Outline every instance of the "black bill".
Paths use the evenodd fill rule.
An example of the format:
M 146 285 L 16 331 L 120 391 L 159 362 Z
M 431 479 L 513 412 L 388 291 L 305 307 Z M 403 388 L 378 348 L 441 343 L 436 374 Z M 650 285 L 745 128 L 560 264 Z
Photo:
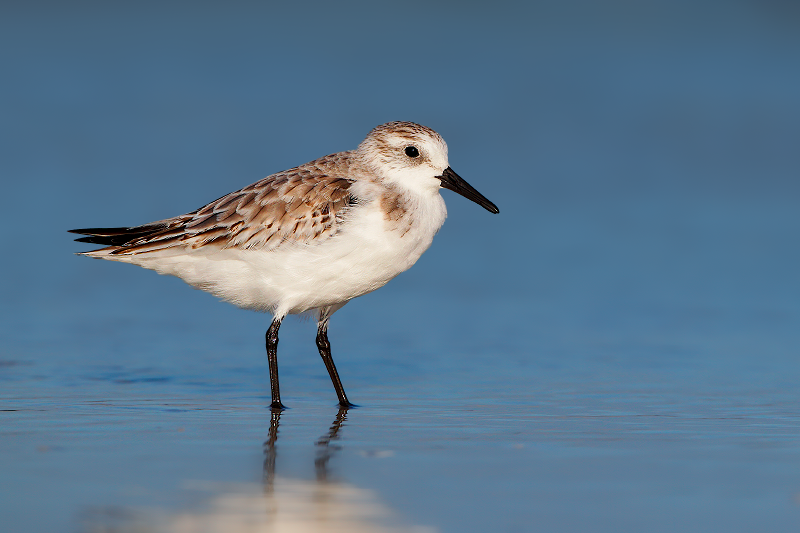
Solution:
M 449 167 L 444 170 L 442 175 L 437 177 L 441 180 L 441 187 L 451 190 L 480 205 L 489 211 L 496 214 L 499 213 L 499 209 L 490 201 L 470 185 Z

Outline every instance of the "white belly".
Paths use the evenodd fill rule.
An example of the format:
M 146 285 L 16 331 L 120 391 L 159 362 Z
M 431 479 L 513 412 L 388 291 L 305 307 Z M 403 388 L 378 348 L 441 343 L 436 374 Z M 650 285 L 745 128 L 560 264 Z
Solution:
M 404 233 L 389 230 L 377 201 L 353 210 L 353 216 L 344 222 L 340 233 L 318 245 L 308 244 L 285 244 L 273 251 L 246 250 L 230 248 L 204 251 L 202 247 L 194 250 L 174 249 L 168 253 L 146 254 L 115 258 L 178 277 L 195 287 L 209 292 L 242 308 L 271 312 L 280 316 L 343 303 L 381 287 L 394 277 L 412 266 L 430 245 L 434 236 L 444 221 L 446 214 L 444 202 L 438 193 L 420 203 L 408 215 L 414 217 L 412 227 Z

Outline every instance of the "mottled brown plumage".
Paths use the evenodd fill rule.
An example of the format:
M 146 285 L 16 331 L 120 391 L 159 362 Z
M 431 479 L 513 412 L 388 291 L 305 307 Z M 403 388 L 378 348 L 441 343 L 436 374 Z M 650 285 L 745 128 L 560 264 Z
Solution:
M 117 248 L 109 252 L 115 255 L 136 254 L 180 246 L 191 248 L 205 247 L 274 250 L 286 242 L 301 243 L 319 242 L 336 234 L 346 211 L 356 201 L 349 192 L 351 181 L 344 177 L 351 162 L 352 152 L 344 152 L 324 157 L 301 166 L 271 175 L 251 185 L 228 194 L 190 213 L 132 228 L 119 228 L 115 236 L 117 242 L 104 242 L 99 239 L 85 241 L 103 244 L 114 244 Z M 131 236 L 130 240 L 119 242 L 125 233 Z
M 385 193 L 380 198 L 380 206 L 384 213 L 384 217 L 387 227 L 392 231 L 398 231 L 401 237 L 405 235 L 411 228 L 414 222 L 414 218 L 410 214 L 411 209 L 408 205 L 408 200 L 399 194 Z

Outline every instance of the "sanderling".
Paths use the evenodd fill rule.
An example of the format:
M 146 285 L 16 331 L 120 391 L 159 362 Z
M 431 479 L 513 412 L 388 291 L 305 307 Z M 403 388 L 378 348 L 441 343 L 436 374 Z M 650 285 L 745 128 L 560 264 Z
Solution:
M 284 409 L 280 397 L 277 361 L 278 330 L 285 315 L 315 311 L 318 315 L 317 345 L 342 407 L 351 407 L 333 361 L 327 334 L 330 316 L 352 299 L 375 290 L 412 266 L 429 246 L 446 217 L 446 207 L 438 189 L 447 188 L 498 214 L 498 208 L 449 168 L 447 145 L 436 131 L 411 122 L 392 122 L 375 127 L 355 150 L 336 153 L 265 178 L 249 186 L 226 195 L 190 213 L 134 227 L 77 229 L 69 231 L 87 236 L 75 240 L 107 246 L 80 255 L 135 264 L 165 274 L 175 275 L 189 284 L 243 308 L 272 313 L 274 317 L 265 335 L 269 365 L 272 409 Z

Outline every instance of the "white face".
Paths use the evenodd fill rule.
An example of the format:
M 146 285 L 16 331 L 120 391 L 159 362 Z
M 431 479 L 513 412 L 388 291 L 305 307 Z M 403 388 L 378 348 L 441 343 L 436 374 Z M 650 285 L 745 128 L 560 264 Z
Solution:
M 446 143 L 437 133 L 423 126 L 406 122 L 395 122 L 382 125 L 374 129 L 361 144 L 358 149 L 359 153 L 377 169 L 383 180 L 405 189 L 428 194 L 437 192 L 441 186 L 441 181 L 438 177 L 449 167 Z

